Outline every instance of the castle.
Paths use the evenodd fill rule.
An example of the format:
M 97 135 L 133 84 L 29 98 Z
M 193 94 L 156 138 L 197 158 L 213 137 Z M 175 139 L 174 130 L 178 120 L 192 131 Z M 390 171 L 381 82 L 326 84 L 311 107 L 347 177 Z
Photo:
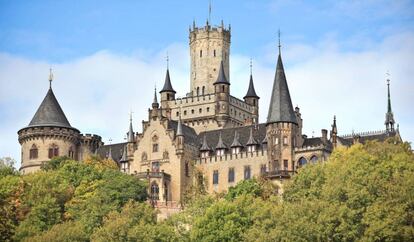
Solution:
M 343 136 L 338 134 L 335 116 L 328 138 L 328 130 L 322 129 L 320 137 L 308 137 L 302 133 L 302 119 L 299 107 L 293 108 L 279 46 L 279 51 L 267 119 L 265 123 L 259 123 L 259 97 L 256 93 L 252 74 L 250 74 L 246 95 L 241 99 L 231 95 L 231 85 L 229 68 L 231 29 L 222 23 L 218 26 L 211 26 L 208 21 L 204 27 L 196 27 L 195 22 L 189 31 L 190 58 L 191 56 L 190 90 L 185 97 L 176 97 L 168 67 L 163 88 L 159 92 L 160 103 L 156 92 L 146 120 L 142 122 L 142 132 L 134 132 L 132 120 L 130 120 L 127 141 L 123 143 L 104 145 L 100 136 L 81 133 L 69 123 L 53 92 L 51 83 L 46 96 L 28 126 L 19 130 L 18 135 L 21 146 L 21 173 L 29 173 L 40 169 L 42 163 L 56 156 L 66 156 L 80 161 L 89 155 L 95 154 L 115 161 L 122 172 L 147 180 L 149 185 L 148 190 L 150 200 L 156 207 L 179 207 L 189 189 L 196 184 L 204 186 L 209 193 L 225 191 L 242 180 L 262 176 L 280 183 L 289 178 L 302 166 L 308 163 L 324 162 L 337 146 L 350 146 L 358 142 L 363 143 L 369 140 L 384 140 L 389 137 L 401 139 L 391 110 L 390 87 L 388 81 L 388 103 L 384 131 L 362 133 Z

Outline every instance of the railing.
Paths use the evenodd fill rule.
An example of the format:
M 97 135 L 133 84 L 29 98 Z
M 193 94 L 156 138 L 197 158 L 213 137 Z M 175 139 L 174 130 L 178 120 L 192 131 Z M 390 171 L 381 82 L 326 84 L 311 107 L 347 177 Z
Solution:
M 157 172 L 145 171 L 147 172 L 140 172 L 133 174 L 136 176 L 141 179 L 156 178 L 164 178 L 168 180 L 171 180 L 171 175 L 164 172 L 165 171 Z
M 262 175 L 263 177 L 271 179 L 278 179 L 276 178 L 283 179 L 287 179 L 291 178 L 292 175 L 295 174 L 295 171 L 287 170 L 275 170 L 277 171 L 272 171 L 264 172 Z

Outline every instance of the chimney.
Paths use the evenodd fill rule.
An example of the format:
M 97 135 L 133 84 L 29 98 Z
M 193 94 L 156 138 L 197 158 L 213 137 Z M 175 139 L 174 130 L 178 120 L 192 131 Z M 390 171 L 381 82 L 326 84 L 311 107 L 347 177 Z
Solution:
M 328 131 L 326 129 L 322 129 L 321 131 L 322 135 L 322 140 L 325 144 L 327 141 L 327 135 Z

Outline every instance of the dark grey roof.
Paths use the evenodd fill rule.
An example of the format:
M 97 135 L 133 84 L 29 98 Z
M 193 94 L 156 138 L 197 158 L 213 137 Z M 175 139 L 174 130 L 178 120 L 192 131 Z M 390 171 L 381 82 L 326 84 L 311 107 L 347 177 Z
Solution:
M 220 66 L 218 77 L 215 83 L 214 82 L 214 86 L 216 84 L 226 84 L 230 85 L 230 84 L 227 79 L 224 71 L 223 61 L 221 61 Z
M 304 139 L 304 143 L 303 143 L 302 147 L 313 147 L 321 145 L 323 145 L 323 142 L 321 138 L 319 137 L 311 137 L 313 138 L 308 138 Z
M 57 100 L 51 88 L 49 88 L 48 92 L 40 105 L 34 116 L 29 124 L 29 127 L 38 126 L 54 126 L 72 128 L 64 113 Z
M 284 122 L 297 123 L 296 117 L 293 108 L 290 95 L 286 78 L 282 61 L 280 53 L 279 53 L 277 64 L 275 76 L 273 86 L 271 98 L 267 120 L 267 123 Z
M 127 146 L 125 145 L 123 149 L 123 151 L 121 159 L 118 161 L 123 162 L 127 162 L 128 161 L 127 156 Z
M 219 138 L 218 142 L 216 146 L 216 149 L 227 149 L 227 146 L 223 143 L 221 131 L 219 134 Z
M 181 119 L 181 116 L 178 121 L 177 126 L 176 136 L 184 136 L 183 131 Z
M 248 90 L 245 96 L 243 97 L 246 98 L 251 97 L 255 98 L 259 98 L 260 97 L 256 94 L 253 81 L 252 75 L 250 75 L 250 78 Z
M 182 124 L 182 132 L 184 136 L 184 143 L 192 145 L 197 147 L 199 146 L 201 142 L 198 141 L 198 137 L 194 129 L 186 125 Z M 178 126 L 178 122 L 174 120 L 169 120 L 168 123 L 168 129 L 171 129 L 175 131 L 175 134 L 177 134 Z
M 233 142 L 234 138 L 235 131 L 237 131 L 239 138 L 240 143 L 244 146 L 246 146 L 248 140 L 250 135 L 250 126 L 245 126 L 239 127 L 228 128 L 203 132 L 199 133 L 199 143 L 203 143 L 204 135 L 206 136 L 206 144 L 210 147 L 214 147 L 218 144 L 219 140 L 219 134 L 221 133 L 222 140 L 224 144 L 228 147 Z M 258 127 L 253 126 L 253 137 L 257 140 L 263 140 L 266 135 L 266 124 L 260 124 L 256 126 Z
M 177 92 L 173 89 L 170 78 L 169 70 L 167 67 L 167 69 L 164 85 L 161 91 L 160 92 L 160 93 L 165 92 L 172 92 L 176 93 Z
M 119 143 L 107 145 L 100 146 L 97 151 L 97 154 L 102 158 L 108 158 L 109 153 L 113 154 L 112 155 L 112 159 L 118 163 L 121 159 L 123 154 L 124 148 L 127 144 L 126 142 L 124 143 Z
M 385 131 L 377 132 L 368 132 L 360 134 L 355 134 L 355 136 L 359 136 L 359 142 L 363 144 L 364 144 L 368 141 L 374 141 L 384 142 L 387 138 L 396 136 L 396 132 L 388 132 L 384 130 Z M 340 137 L 341 141 L 344 140 L 350 144 L 352 144 L 354 139 L 354 137 L 352 136 L 347 136 L 345 137 Z
M 131 118 L 130 123 L 129 130 L 127 134 L 128 136 L 128 142 L 134 142 L 135 140 L 133 129 L 132 120 Z

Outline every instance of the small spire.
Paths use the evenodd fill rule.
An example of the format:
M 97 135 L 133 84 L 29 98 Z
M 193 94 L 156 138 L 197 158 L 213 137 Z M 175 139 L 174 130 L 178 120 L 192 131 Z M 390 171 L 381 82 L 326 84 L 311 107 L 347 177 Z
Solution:
M 52 88 L 52 84 L 53 78 L 52 68 L 50 68 L 49 71 L 50 71 L 49 74 L 49 88 L 51 89 Z
M 246 144 L 246 145 L 250 146 L 248 145 L 257 145 L 258 143 L 256 139 L 254 138 L 253 133 L 253 129 L 251 126 L 250 131 L 250 133 L 249 138 Z
M 222 139 L 222 135 L 221 130 L 219 134 L 219 139 L 217 145 L 216 144 L 216 149 L 227 149 L 227 147 L 224 143 Z
M 123 153 L 122 156 L 120 160 L 120 162 L 127 162 L 128 161 L 127 154 L 127 149 L 126 144 L 123 149 Z
M 332 132 L 331 130 L 332 134 L 337 134 L 337 130 L 336 119 L 336 115 L 334 115 L 334 117 L 332 127 Z
M 152 106 L 154 108 L 158 108 L 159 106 L 157 98 L 157 94 L 156 87 L 154 89 L 154 96 Z
M 279 56 L 281 53 L 281 33 L 279 28 L 278 33 L 278 42 Z
M 209 9 L 208 22 L 212 23 L 211 22 L 211 8 L 212 10 L 211 5 L 211 0 L 209 2 Z
M 387 104 L 387 109 L 385 123 L 386 127 L 386 131 L 389 132 L 391 131 L 392 133 L 394 130 L 394 126 L 395 122 L 394 117 L 392 111 L 391 105 L 390 88 L 390 81 L 389 77 L 390 75 L 388 71 L 387 70 L 386 76 L 387 74 L 387 93 L 388 97 Z
M 112 140 L 110 137 L 109 142 L 109 151 L 107 157 L 107 159 L 109 159 L 113 160 L 112 152 L 112 148 L 111 144 Z
M 235 130 L 234 137 L 233 141 L 231 145 L 231 148 L 239 147 L 243 147 L 243 144 L 242 146 L 239 140 L 239 135 L 237 131 L 238 130 Z
M 166 60 L 167 68 L 168 71 L 169 67 L 169 55 L 167 50 Z
M 208 144 L 206 138 L 206 134 L 204 134 L 202 146 L 200 147 L 200 151 L 211 151 L 211 149 Z
M 250 58 L 250 74 L 252 77 L 252 58 Z
M 181 108 L 180 106 L 179 117 L 179 118 L 177 126 L 177 131 L 176 136 L 184 136 L 183 131 L 182 123 L 181 118 Z
M 134 142 L 135 140 L 133 129 L 132 120 L 132 113 L 134 112 L 130 112 L 130 124 L 128 133 L 128 137 L 127 141 L 130 142 Z

